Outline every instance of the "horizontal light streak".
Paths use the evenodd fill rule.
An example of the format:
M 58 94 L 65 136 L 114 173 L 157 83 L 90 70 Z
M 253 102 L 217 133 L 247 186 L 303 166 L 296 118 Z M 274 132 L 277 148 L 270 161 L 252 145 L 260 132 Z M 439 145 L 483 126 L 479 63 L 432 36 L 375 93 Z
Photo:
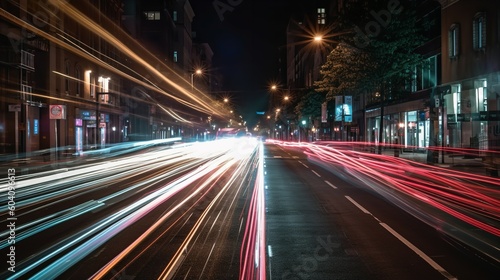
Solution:
M 200 185 L 191 195 L 194 196 L 231 167 L 237 165 L 230 177 L 226 189 L 233 185 L 246 172 L 250 171 L 249 161 L 255 151 L 257 142 L 239 141 L 235 139 L 231 141 L 218 141 L 176 145 L 168 149 L 145 153 L 105 162 L 83 165 L 77 169 L 68 169 L 65 173 L 55 174 L 49 173 L 45 176 L 18 181 L 22 186 L 19 191 L 20 195 L 17 202 L 30 211 L 32 207 L 54 198 L 70 194 L 76 197 L 93 189 L 117 182 L 125 174 L 132 172 L 136 175 L 156 169 L 163 171 L 132 184 L 103 197 L 52 213 L 33 221 L 26 221 L 17 241 L 22 242 L 29 237 L 36 238 L 36 234 L 96 209 L 126 198 L 140 190 L 162 181 L 168 181 L 171 176 L 185 172 L 181 177 L 166 184 L 162 187 L 147 193 L 145 196 L 123 208 L 93 223 L 92 227 L 82 229 L 59 242 L 23 260 L 24 265 L 20 263 L 15 277 L 21 277 L 29 272 L 41 268 L 34 277 L 54 277 L 60 274 L 139 219 L 166 201 L 182 189 L 210 174 L 210 179 Z M 40 197 L 39 188 L 46 196 L 39 200 L 32 198 Z M 177 210 L 186 200 L 173 207 Z M 172 213 L 166 213 L 165 219 Z M 75 185 L 72 180 L 79 182 Z M 68 188 L 68 193 L 63 192 Z
M 341 168 L 351 175 L 359 181 L 361 187 L 372 189 L 416 217 L 443 232 L 452 236 L 500 262 L 497 243 L 500 234 L 500 183 L 499 179 L 421 163 L 398 157 L 362 152 L 371 147 L 372 143 L 338 142 L 304 143 L 299 144 L 275 141 L 275 143 L 284 147 L 301 148 L 310 159 L 323 164 L 327 168 Z M 470 150 L 454 148 L 453 152 L 471 154 Z M 482 151 L 486 154 L 490 153 L 493 157 L 500 155 L 495 151 Z

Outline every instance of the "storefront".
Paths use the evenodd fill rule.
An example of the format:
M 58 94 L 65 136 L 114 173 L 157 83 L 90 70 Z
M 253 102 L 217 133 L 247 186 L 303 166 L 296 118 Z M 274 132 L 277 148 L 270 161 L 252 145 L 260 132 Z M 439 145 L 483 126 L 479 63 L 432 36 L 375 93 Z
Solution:
M 395 145 L 401 145 L 405 148 L 411 150 L 421 150 L 429 147 L 430 122 L 429 113 L 429 109 L 424 107 L 425 101 L 421 99 L 401 104 L 391 105 L 384 108 L 385 113 L 383 117 L 383 122 L 382 137 L 379 137 L 381 123 L 380 108 L 369 109 L 365 112 L 366 118 L 366 133 L 367 141 L 379 144 L 379 139 L 383 139 L 381 144 L 388 146 Z
M 471 148 L 482 150 L 495 149 L 499 149 L 500 139 L 499 131 L 500 117 L 500 102 L 498 90 L 500 86 L 497 79 L 493 74 L 488 78 L 481 78 L 465 81 L 451 85 L 451 92 L 443 96 L 446 108 L 447 126 L 450 147 Z
M 75 148 L 77 153 L 84 150 L 93 149 L 97 148 L 97 144 L 98 145 L 103 148 L 107 142 L 109 142 L 110 133 L 116 132 L 116 128 L 109 130 L 110 119 L 110 115 L 105 113 L 100 113 L 101 116 L 99 125 L 97 125 L 96 118 L 96 110 L 90 110 L 77 108 L 75 117 L 74 121 L 75 129 Z

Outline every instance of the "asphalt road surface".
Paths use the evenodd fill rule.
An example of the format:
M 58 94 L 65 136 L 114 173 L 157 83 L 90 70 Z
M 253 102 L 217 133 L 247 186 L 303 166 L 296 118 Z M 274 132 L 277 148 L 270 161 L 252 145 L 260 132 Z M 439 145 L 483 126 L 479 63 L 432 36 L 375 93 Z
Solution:
M 265 152 L 267 223 L 268 273 L 268 279 L 497 279 L 500 271 L 453 245 L 440 233 L 367 188 L 351 183 L 350 177 L 337 171 L 329 171 L 308 160 L 302 149 L 267 144 Z

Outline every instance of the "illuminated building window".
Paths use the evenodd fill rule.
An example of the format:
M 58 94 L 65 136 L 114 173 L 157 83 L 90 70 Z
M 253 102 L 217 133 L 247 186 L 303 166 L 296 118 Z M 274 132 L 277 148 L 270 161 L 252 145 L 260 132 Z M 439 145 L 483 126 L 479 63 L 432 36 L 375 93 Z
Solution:
M 178 62 L 178 53 L 179 52 L 175 51 L 173 53 L 173 60 L 174 62 Z
M 473 46 L 474 50 L 483 50 L 486 46 L 486 19 L 484 13 L 479 13 L 474 17 L 473 24 Z
M 448 46 L 449 56 L 450 58 L 454 58 L 458 57 L 459 53 L 460 35 L 460 29 L 458 24 L 454 24 L 450 27 L 448 35 Z
M 83 90 L 84 97 L 93 97 L 91 77 L 92 70 L 86 70 L 84 73 L 83 88 L 84 92 Z
M 325 8 L 318 8 L 317 11 L 317 23 L 321 25 L 324 25 L 326 22 L 326 12 Z
M 151 11 L 149 12 L 144 12 L 145 15 L 147 20 L 160 20 L 160 12 L 155 11 Z
M 177 20 L 177 11 L 173 11 L 172 17 L 174 22 L 178 21 Z

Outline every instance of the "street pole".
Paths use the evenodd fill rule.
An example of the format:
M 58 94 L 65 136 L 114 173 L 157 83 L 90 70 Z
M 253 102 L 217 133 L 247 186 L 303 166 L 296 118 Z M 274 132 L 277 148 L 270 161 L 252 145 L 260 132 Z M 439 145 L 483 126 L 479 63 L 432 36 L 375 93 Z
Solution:
M 445 145 L 445 121 L 444 102 L 444 97 L 443 92 L 440 92 L 440 98 L 441 122 L 441 141 L 442 145 L 441 150 L 441 157 L 442 163 L 445 163 L 445 149 L 444 151 Z
M 342 99 L 342 112 L 341 121 L 341 140 L 344 141 L 345 141 L 344 136 L 344 126 L 345 110 L 345 95 L 343 92 Z
M 194 89 L 194 73 L 191 73 L 191 80 L 192 92 Z
M 96 130 L 96 149 L 100 148 L 100 120 L 99 103 L 99 92 L 96 92 Z

